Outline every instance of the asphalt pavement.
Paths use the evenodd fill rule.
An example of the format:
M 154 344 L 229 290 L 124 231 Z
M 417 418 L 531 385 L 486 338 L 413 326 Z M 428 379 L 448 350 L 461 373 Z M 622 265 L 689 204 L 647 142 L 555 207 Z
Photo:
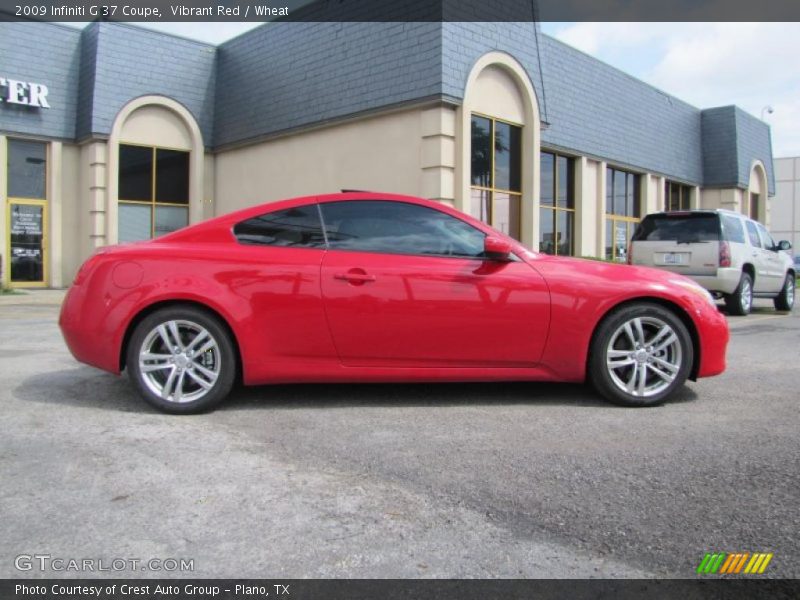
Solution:
M 728 370 L 721 376 L 688 384 L 675 400 L 654 409 L 626 409 L 607 405 L 585 386 L 548 384 L 326 385 L 267 386 L 239 390 L 215 413 L 189 417 L 161 415 L 138 399 L 128 381 L 76 363 L 65 348 L 56 325 L 59 292 L 0 297 L 0 540 L 0 577 L 120 576 L 270 577 L 692 577 L 705 552 L 774 552 L 766 577 L 800 577 L 800 461 L 797 358 L 800 318 L 759 307 L 749 318 L 732 317 Z M 56 559 L 94 559 L 95 571 L 57 571 L 51 563 Z M 192 560 L 191 569 L 164 572 L 148 560 Z M 33 554 L 48 555 L 48 568 L 18 569 Z M 96 571 L 100 560 L 107 566 L 115 559 L 127 560 L 122 570 Z

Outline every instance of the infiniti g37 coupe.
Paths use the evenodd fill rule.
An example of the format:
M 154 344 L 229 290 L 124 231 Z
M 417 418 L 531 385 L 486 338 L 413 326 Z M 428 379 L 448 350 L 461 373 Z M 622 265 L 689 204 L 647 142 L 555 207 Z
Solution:
M 689 379 L 716 375 L 724 371 L 729 329 L 707 291 L 686 277 L 652 269 L 539 254 L 477 220 L 441 204 L 412 197 L 369 193 L 344 193 L 287 200 L 249 208 L 173 232 L 155 240 L 99 249 L 80 269 L 62 307 L 60 326 L 71 352 L 80 361 L 118 375 L 125 369 L 142 398 L 165 412 L 188 413 L 210 409 L 226 397 L 237 379 L 248 385 L 297 382 L 589 381 L 604 398 L 619 405 L 640 406 L 659 404 Z

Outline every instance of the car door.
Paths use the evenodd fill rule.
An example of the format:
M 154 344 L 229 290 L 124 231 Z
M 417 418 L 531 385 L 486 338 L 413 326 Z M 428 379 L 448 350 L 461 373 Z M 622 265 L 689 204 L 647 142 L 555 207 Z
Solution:
M 770 291 L 771 287 L 771 281 L 769 275 L 770 268 L 768 251 L 763 248 L 756 223 L 750 219 L 746 219 L 745 224 L 750 244 L 748 251 L 750 255 L 745 257 L 746 260 L 753 263 L 756 275 L 752 290 L 756 293 L 762 293 Z
M 756 225 L 760 235 L 762 247 L 765 253 L 766 277 L 768 278 L 766 291 L 772 292 L 776 292 L 780 291 L 784 284 L 786 272 L 784 261 L 772 237 L 762 224 L 756 222 Z
M 533 365 L 540 359 L 547 335 L 550 316 L 549 292 L 542 277 L 528 264 L 516 259 L 504 262 L 482 259 L 484 233 L 462 220 L 430 207 L 397 201 L 359 200 L 320 203 L 329 248 L 322 262 L 321 277 L 322 293 L 330 330 L 342 364 L 349 366 L 421 367 L 520 367 Z
M 257 355 L 260 362 L 295 362 L 300 359 L 336 362 L 336 353 L 329 333 L 320 290 L 320 268 L 326 249 L 318 207 L 315 203 L 267 212 L 238 223 L 232 229 L 239 244 L 232 257 L 238 268 L 229 270 L 225 275 L 232 290 L 250 306 L 250 314 L 244 326 L 258 343 Z

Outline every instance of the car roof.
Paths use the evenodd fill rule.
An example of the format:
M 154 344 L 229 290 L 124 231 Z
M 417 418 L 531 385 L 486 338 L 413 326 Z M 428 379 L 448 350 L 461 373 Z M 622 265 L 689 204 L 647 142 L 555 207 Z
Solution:
M 443 203 L 413 196 L 380 192 L 354 191 L 345 191 L 337 193 L 304 196 L 264 203 L 234 211 L 181 229 L 153 240 L 162 243 L 193 241 L 204 241 L 208 242 L 227 241 L 231 240 L 231 229 L 236 223 L 267 213 L 303 205 L 347 201 L 384 201 L 408 203 L 429 207 L 441 211 L 468 222 L 489 235 L 501 235 L 482 222 Z
M 726 209 L 688 209 L 690 210 L 664 211 L 646 214 L 645 218 L 650 217 L 688 216 L 691 215 L 711 215 L 724 214 L 739 217 L 748 218 L 747 215 Z

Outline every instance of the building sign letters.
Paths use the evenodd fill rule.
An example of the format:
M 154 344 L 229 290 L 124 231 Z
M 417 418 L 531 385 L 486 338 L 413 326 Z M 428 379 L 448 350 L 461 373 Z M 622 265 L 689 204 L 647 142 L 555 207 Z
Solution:
M 47 86 L 39 83 L 27 82 L 4 77 L 0 77 L 0 102 L 16 105 L 27 106 L 35 108 L 50 108 L 47 98 L 48 92 Z

